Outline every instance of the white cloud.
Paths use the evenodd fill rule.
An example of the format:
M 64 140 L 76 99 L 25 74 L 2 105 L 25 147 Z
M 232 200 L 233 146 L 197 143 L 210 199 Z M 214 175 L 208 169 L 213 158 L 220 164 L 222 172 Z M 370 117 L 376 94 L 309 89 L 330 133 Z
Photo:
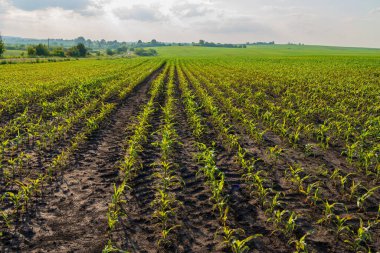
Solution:
M 213 34 L 213 33 L 228 34 L 257 34 L 267 32 L 269 33 L 271 29 L 263 24 L 254 20 L 250 17 L 227 17 L 222 19 L 210 21 L 202 24 L 201 30 L 205 32 Z
M 193 3 L 185 2 L 183 3 L 175 4 L 171 9 L 172 12 L 176 15 L 180 17 L 191 18 L 196 17 L 200 17 L 204 16 L 213 12 L 213 10 L 209 4 L 199 3 Z
M 370 12 L 370 14 L 380 14 L 380 7 L 378 8 L 372 9 Z
M 124 7 L 117 9 L 114 10 L 114 14 L 119 18 L 123 20 L 133 20 L 138 21 L 149 22 L 162 21 L 167 19 L 167 17 L 156 7 L 158 6 L 150 5 L 135 5 L 131 7 Z

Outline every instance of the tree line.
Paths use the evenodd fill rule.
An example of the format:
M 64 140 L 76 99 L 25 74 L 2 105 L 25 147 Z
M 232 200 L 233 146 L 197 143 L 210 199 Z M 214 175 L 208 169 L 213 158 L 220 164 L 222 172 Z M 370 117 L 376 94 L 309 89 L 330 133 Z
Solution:
M 65 49 L 61 47 L 58 47 L 50 49 L 47 45 L 41 44 L 28 46 L 27 51 L 28 56 L 32 57 L 39 56 L 54 56 L 63 57 L 67 56 L 74 57 L 86 57 L 88 54 L 88 50 L 85 46 L 84 44 L 80 43 L 79 44 L 68 49 Z
M 246 48 L 246 45 L 244 44 L 226 44 L 220 43 L 208 42 L 204 40 L 199 40 L 199 43 L 194 43 L 193 41 L 193 46 L 208 47 L 216 47 L 233 48 Z

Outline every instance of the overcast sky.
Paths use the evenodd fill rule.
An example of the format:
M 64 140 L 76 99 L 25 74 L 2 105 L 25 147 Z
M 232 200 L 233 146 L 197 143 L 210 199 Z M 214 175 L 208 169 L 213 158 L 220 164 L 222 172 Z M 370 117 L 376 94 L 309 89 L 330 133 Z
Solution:
M 150 40 L 154 38 L 160 41 L 187 42 L 202 40 L 230 43 L 239 43 L 259 41 L 276 41 L 277 43 L 300 42 L 307 44 L 380 47 L 380 0 L 225 0 L 207 0 L 203 1 L 189 0 L 185 1 L 163 0 L 13 0 L 0 0 L 0 32 L 4 35 L 37 38 L 74 38 L 82 35 L 87 38 L 125 41 Z

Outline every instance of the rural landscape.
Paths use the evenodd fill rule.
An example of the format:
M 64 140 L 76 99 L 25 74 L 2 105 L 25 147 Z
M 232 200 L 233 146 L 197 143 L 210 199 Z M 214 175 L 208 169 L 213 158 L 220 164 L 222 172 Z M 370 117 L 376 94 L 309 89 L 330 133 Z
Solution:
M 0 185 L 0 252 L 228 252 L 237 253 L 260 252 L 340 252 L 380 252 L 380 49 L 363 47 L 315 46 L 298 43 L 252 42 L 240 43 L 222 43 L 200 40 L 193 42 L 161 42 L 154 39 L 125 42 L 86 39 L 82 36 L 72 40 L 34 39 L 6 36 L 0 37 Z

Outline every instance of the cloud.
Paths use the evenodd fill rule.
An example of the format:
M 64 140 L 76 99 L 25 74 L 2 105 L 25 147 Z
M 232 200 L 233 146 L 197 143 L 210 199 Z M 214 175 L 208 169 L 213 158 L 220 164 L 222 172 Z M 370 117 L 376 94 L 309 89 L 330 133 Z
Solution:
M 10 5 L 4 0 L 0 0 L 0 14 L 2 13 L 6 13 L 9 7 L 8 5 Z
M 115 9 L 113 12 L 119 19 L 124 20 L 132 20 L 145 22 L 149 22 L 162 21 L 167 19 L 167 16 L 162 13 L 157 7 L 158 6 L 150 5 L 152 6 L 144 5 L 135 5 L 129 8 L 127 7 L 123 7 L 119 9 Z
M 250 17 L 246 17 L 242 16 L 243 17 L 221 17 L 220 20 L 213 20 L 202 24 L 198 23 L 201 27 L 200 30 L 207 33 L 214 34 L 255 34 L 270 33 L 271 29 L 263 24 L 254 20 Z
M 190 3 L 186 2 L 186 3 L 177 4 L 172 7 L 171 10 L 175 15 L 182 17 L 188 18 L 205 16 L 205 15 L 210 13 L 214 11 L 206 4 L 204 4 Z
M 82 10 L 84 9 L 91 4 L 91 0 L 32 0 L 34 1 L 28 0 L 10 0 L 12 1 L 8 1 L 15 7 L 26 11 L 31 11 L 50 8 L 61 8 L 67 10 Z
M 380 14 L 380 7 L 378 8 L 372 9 L 370 12 L 370 14 Z

